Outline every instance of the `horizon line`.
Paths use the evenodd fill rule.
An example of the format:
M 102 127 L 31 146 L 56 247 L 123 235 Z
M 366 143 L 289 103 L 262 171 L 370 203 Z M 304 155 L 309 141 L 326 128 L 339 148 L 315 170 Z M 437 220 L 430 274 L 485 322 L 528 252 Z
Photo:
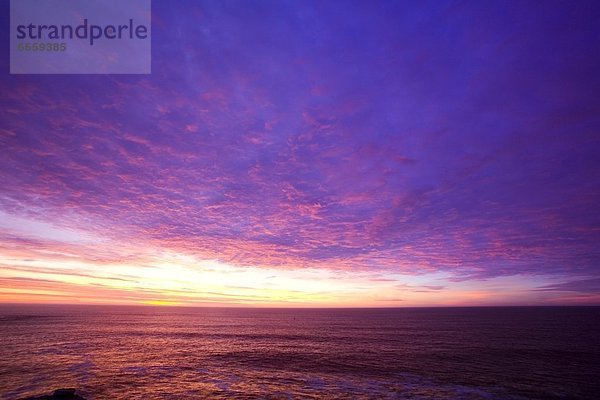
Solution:
M 523 304 L 507 305 L 454 305 L 420 306 L 416 305 L 412 306 L 382 306 L 378 307 L 368 306 L 343 307 L 321 306 L 295 306 L 291 307 L 279 306 L 257 306 L 239 305 L 235 306 L 229 305 L 220 306 L 198 305 L 170 304 L 121 304 L 99 303 L 18 303 L 0 302 L 0 307 L 5 306 L 78 306 L 85 307 L 89 306 L 98 307 L 119 307 L 164 308 L 188 308 L 221 309 L 257 309 L 306 310 L 311 309 L 334 310 L 347 310 L 370 309 L 374 310 L 385 309 L 427 309 L 450 308 L 589 308 L 600 307 L 600 304 L 567 304 L 545 305 L 527 305 Z

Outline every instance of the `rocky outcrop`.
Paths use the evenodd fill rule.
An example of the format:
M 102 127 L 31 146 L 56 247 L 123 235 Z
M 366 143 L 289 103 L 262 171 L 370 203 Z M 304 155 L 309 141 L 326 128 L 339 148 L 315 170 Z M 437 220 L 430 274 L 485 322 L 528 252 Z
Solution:
M 33 397 L 29 397 L 22 400 L 86 400 L 85 398 L 80 396 L 76 393 L 76 389 L 70 388 L 66 388 L 64 389 L 59 389 L 55 390 L 53 394 L 49 395 L 45 395 Z

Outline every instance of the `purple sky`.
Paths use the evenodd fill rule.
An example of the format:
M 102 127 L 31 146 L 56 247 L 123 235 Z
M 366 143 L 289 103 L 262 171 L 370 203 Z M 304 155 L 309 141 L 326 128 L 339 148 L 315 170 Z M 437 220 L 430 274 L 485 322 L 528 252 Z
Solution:
M 153 2 L 152 75 L 142 76 L 8 75 L 8 59 L 2 58 L 0 125 L 0 215 L 6 218 L 0 230 L 0 248 L 5 266 L 16 280 L 15 259 L 33 259 L 56 248 L 101 270 L 104 262 L 142 266 L 133 248 L 94 245 L 96 239 L 139 244 L 145 249 L 165 249 L 201 260 L 215 260 L 231 266 L 286 270 L 313 269 L 393 281 L 400 275 L 440 274 L 444 281 L 422 283 L 424 291 L 438 291 L 453 283 L 471 282 L 473 287 L 486 280 L 505 277 L 529 283 L 531 296 L 600 304 L 600 3 L 594 1 L 382 2 L 237 1 Z M 86 242 L 59 236 L 72 231 L 84 231 L 94 237 Z M 3 2 L 3 26 L 8 26 L 8 2 Z M 414 283 L 398 281 L 399 291 Z

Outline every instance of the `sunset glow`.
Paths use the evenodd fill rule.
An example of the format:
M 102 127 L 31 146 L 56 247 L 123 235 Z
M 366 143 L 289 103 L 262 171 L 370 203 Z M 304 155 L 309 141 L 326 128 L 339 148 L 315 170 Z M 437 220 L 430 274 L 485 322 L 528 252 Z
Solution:
M 155 1 L 153 6 L 152 75 L 2 75 L 0 121 L 0 303 L 66 303 L 294 307 L 365 307 L 600 304 L 598 117 L 599 59 L 586 57 L 598 51 L 597 33 L 583 29 L 560 30 L 555 22 L 570 10 L 533 3 L 519 10 L 500 2 L 484 7 L 459 3 L 425 9 L 406 2 L 359 3 L 350 8 L 289 2 L 266 7 L 240 2 L 235 8 L 220 2 L 191 6 L 175 13 L 168 2 Z M 593 16 L 577 15 L 592 26 Z

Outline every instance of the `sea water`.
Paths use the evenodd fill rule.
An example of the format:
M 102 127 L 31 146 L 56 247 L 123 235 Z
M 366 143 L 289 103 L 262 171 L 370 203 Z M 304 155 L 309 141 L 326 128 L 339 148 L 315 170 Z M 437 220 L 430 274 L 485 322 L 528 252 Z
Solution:
M 52 392 L 55 388 L 72 387 L 88 399 L 491 399 L 600 399 L 600 307 L 424 308 L 368 309 L 283 309 L 96 306 L 0 305 L 0 399 L 15 399 Z

